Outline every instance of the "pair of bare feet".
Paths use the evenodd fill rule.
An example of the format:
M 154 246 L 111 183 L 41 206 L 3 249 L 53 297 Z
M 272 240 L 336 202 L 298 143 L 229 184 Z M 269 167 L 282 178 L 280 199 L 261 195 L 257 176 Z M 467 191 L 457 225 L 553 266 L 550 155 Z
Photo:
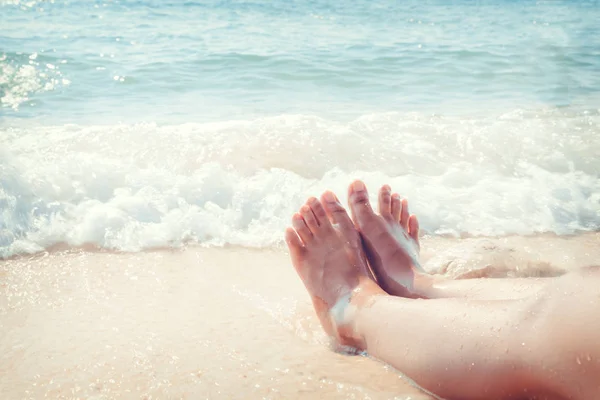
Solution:
M 419 243 L 418 239 L 419 227 L 416 217 L 409 214 L 407 201 L 396 194 L 392 194 L 389 186 L 385 185 L 379 191 L 379 214 L 375 213 L 370 204 L 366 187 L 362 181 L 355 181 L 349 186 L 348 197 L 352 220 L 334 193 L 327 191 L 318 199 L 311 197 L 292 218 L 293 228 L 286 229 L 286 238 L 293 264 L 310 294 L 316 311 L 325 331 L 341 345 L 364 349 L 363 341 L 354 328 L 353 315 L 356 309 L 365 306 L 373 296 L 391 295 L 414 298 L 419 296 L 414 287 L 415 278 L 423 272 L 418 262 Z

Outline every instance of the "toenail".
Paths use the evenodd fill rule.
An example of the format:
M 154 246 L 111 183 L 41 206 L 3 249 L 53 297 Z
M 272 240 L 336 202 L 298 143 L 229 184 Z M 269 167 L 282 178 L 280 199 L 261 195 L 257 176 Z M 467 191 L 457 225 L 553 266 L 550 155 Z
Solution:
M 355 181 L 352 186 L 355 191 L 362 191 L 366 189 L 366 188 L 363 182 L 361 181 Z
M 323 198 L 329 203 L 335 203 L 338 201 L 336 196 L 335 196 L 333 192 L 326 192 L 323 194 Z
M 392 198 L 396 200 L 399 200 L 400 199 L 400 195 L 396 193 L 392 195 Z

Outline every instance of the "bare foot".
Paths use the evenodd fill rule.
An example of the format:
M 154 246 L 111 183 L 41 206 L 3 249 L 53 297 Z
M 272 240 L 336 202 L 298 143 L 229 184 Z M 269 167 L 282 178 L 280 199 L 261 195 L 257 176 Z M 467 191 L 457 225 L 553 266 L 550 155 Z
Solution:
M 417 275 L 421 276 L 423 271 L 418 261 L 419 244 L 418 239 L 418 222 L 415 216 L 408 213 L 408 203 L 405 198 L 402 202 L 397 194 L 392 195 L 390 187 L 385 184 L 381 189 L 379 195 L 379 216 L 374 212 L 370 204 L 366 187 L 362 181 L 355 181 L 350 185 L 348 198 L 354 222 L 362 236 L 369 262 L 378 282 L 385 291 L 392 295 L 407 297 L 420 297 L 415 287 L 415 279 Z
M 348 215 L 333 193 L 327 191 L 322 197 L 323 204 L 315 198 L 310 198 L 292 218 L 293 228 L 286 229 L 286 238 L 293 264 L 311 296 L 317 314 L 325 331 L 341 345 L 364 349 L 363 339 L 356 334 L 353 324 L 353 316 L 357 307 L 361 307 L 374 295 L 385 295 L 382 289 L 371 279 L 365 256 L 363 252 L 360 237 Z

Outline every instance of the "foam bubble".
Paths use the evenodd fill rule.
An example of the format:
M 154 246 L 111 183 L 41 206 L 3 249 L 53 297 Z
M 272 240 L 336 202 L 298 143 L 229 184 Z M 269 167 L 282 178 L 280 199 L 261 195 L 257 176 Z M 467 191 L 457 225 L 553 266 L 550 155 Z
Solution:
M 563 234 L 600 228 L 600 161 L 599 112 L 552 109 L 472 119 L 415 114 L 371 114 L 345 124 L 309 116 L 290 115 L 247 121 L 167 126 L 151 124 L 100 126 L 59 126 L 0 130 L 0 202 L 2 210 L 0 225 L 0 254 L 5 257 L 17 253 L 38 251 L 59 242 L 77 246 L 90 243 L 101 247 L 131 251 L 158 246 L 176 246 L 191 242 L 215 245 L 233 244 L 254 247 L 278 245 L 290 217 L 307 197 L 332 188 L 344 202 L 347 184 L 354 178 L 364 178 L 374 199 L 378 187 L 385 182 L 410 200 L 411 210 L 419 216 L 422 228 L 432 234 L 498 235 L 512 233 L 553 232 Z

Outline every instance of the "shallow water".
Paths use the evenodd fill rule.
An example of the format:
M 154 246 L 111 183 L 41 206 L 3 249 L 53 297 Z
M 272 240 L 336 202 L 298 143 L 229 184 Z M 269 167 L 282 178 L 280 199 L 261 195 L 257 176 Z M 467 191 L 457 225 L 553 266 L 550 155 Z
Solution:
M 2 100 L 9 115 L 21 118 L 39 118 L 69 122 L 144 120 L 185 122 L 212 119 L 217 121 L 298 113 L 323 116 L 352 117 L 383 111 L 459 110 L 526 107 L 542 105 L 598 107 L 600 32 L 597 22 L 600 12 L 597 2 L 540 1 L 448 2 L 346 1 L 334 4 L 321 0 L 296 2 L 244 1 L 163 2 L 155 1 L 34 1 L 4 0 L 0 3 L 3 27 L 0 37 L 3 55 L 1 79 L 8 81 Z

